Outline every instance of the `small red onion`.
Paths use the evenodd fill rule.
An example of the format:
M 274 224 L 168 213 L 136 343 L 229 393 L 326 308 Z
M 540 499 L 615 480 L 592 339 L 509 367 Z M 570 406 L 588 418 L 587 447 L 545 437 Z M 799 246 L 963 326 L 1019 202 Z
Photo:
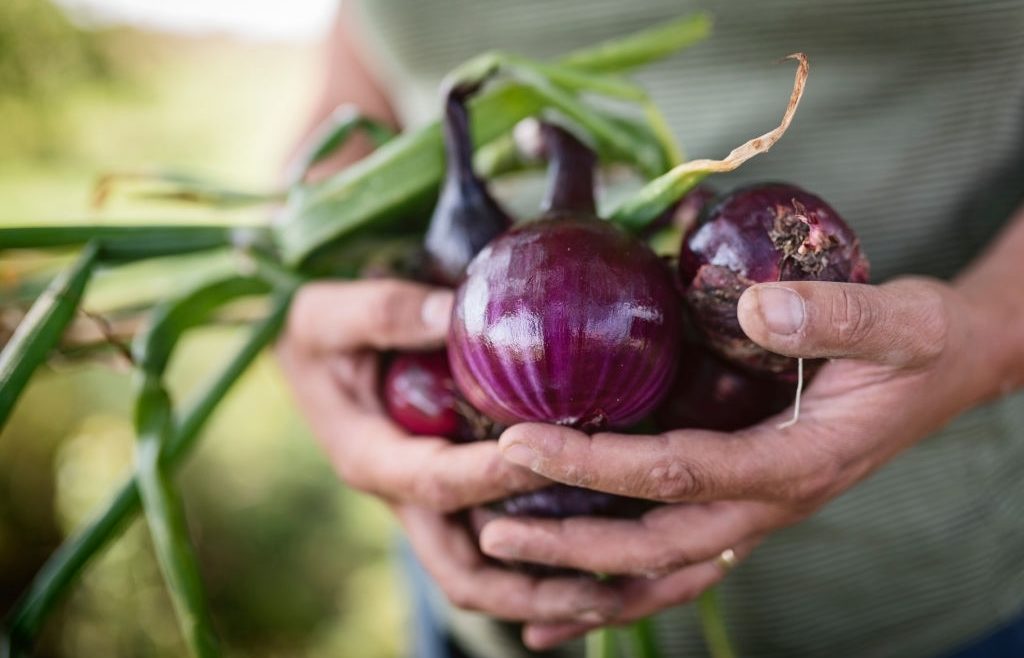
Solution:
M 734 192 L 711 208 L 704 223 L 684 238 L 679 260 L 680 279 L 691 315 L 710 346 L 731 361 L 756 371 L 776 373 L 792 372 L 795 367 L 794 359 L 766 351 L 747 338 L 737 320 L 736 307 L 742 292 L 752 284 L 779 281 L 822 281 L 862 283 L 868 281 L 869 267 L 854 232 L 830 206 L 820 198 L 793 185 L 772 183 L 746 187 Z
M 746 428 L 786 408 L 793 400 L 794 383 L 788 379 L 755 374 L 732 365 L 702 346 L 691 343 L 683 347 L 681 358 L 686 367 L 679 375 L 662 403 L 655 412 L 656 421 L 663 429 L 705 429 L 727 432 Z
M 388 366 L 384 381 L 383 397 L 389 416 L 404 429 L 415 435 L 438 436 L 455 440 L 463 437 L 465 433 L 464 423 L 458 409 L 458 399 L 445 350 L 397 354 Z

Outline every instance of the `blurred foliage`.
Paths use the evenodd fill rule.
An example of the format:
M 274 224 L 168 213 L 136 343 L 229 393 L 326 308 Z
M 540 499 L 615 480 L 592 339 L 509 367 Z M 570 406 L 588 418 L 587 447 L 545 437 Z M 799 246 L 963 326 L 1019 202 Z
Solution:
M 8 127 L 0 133 L 0 149 L 11 150 L 30 156 L 46 156 L 59 148 L 60 100 L 65 98 L 70 89 L 103 83 L 113 78 L 111 61 L 94 35 L 76 29 L 65 15 L 46 0 L 5 0 L 0 5 L 0 113 Z
M 121 29 L 89 34 L 80 31 L 44 0 L 0 0 L 0 224 L 27 218 L 66 221 L 91 214 L 87 205 L 92 182 L 103 171 L 137 169 L 159 164 L 208 173 L 227 181 L 258 186 L 272 183 L 308 112 L 317 75 L 313 47 L 237 42 L 216 37 L 186 38 Z M 218 628 L 233 655 L 385 658 L 402 654 L 405 597 L 390 557 L 395 530 L 382 506 L 342 488 L 295 411 L 272 357 L 267 355 L 242 379 L 214 418 L 198 451 L 181 472 L 190 520 Z M 126 373 L 106 365 L 55 361 L 36 377 L 0 438 L 0 613 L 4 613 L 61 539 L 87 520 L 130 470 L 134 440 L 129 419 L 131 383 Z M 87 573 L 44 631 L 39 656 L 169 657 L 183 655 L 181 641 L 143 523 L 136 523 Z M 191 277 L 222 266 L 223 254 L 152 262 L 102 274 L 87 294 L 86 309 L 101 313 L 182 286 L 182 263 Z M 233 329 L 204 329 L 187 339 L 172 364 L 169 379 L 176 398 L 185 400 L 239 337 Z M 31 277 L 52 272 L 54 259 L 6 258 L 0 262 L 0 312 L 33 290 Z M 121 200 L 101 216 L 106 220 L 201 219 L 205 216 L 171 207 L 156 211 Z

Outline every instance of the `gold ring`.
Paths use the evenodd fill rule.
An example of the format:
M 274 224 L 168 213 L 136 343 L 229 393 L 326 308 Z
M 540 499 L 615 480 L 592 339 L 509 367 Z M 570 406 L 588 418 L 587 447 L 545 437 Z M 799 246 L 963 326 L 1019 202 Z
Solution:
M 733 548 L 728 548 L 721 553 L 715 560 L 715 564 L 724 571 L 727 572 L 733 569 L 738 563 L 738 558 Z

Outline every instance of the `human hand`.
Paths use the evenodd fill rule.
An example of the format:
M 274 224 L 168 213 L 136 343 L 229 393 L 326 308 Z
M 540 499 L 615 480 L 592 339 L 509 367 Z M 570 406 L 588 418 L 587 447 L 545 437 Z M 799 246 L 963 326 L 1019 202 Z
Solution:
M 494 440 L 457 445 L 439 437 L 410 436 L 388 418 L 379 396 L 379 351 L 393 349 L 424 349 L 441 346 L 447 332 L 452 292 L 395 280 L 369 280 L 350 283 L 317 283 L 304 286 L 294 301 L 278 350 L 282 365 L 301 409 L 342 479 L 352 487 L 387 500 L 408 533 L 412 546 L 443 591 L 456 605 L 510 620 L 603 620 L 616 611 L 619 605 L 614 592 L 586 578 L 534 578 L 499 567 L 483 557 L 466 525 L 448 514 L 549 484 L 547 480 L 503 459 Z
M 624 623 L 690 600 L 725 574 L 717 558 L 730 548 L 741 559 L 768 533 L 798 522 L 964 410 L 997 392 L 998 356 L 984 339 L 993 334 L 991 316 L 969 297 L 947 285 L 925 279 L 904 279 L 882 286 L 801 282 L 764 284 L 751 288 L 741 297 L 738 312 L 743 331 L 767 349 L 792 356 L 839 359 L 826 363 L 804 395 L 799 423 L 780 430 L 780 416 L 734 434 L 679 429 L 651 437 L 601 433 L 590 437 L 569 428 L 525 423 L 508 429 L 499 441 L 506 458 L 549 478 L 570 484 L 668 503 L 635 520 L 576 518 L 561 520 L 498 519 L 485 526 L 480 537 L 483 551 L 495 557 L 538 562 L 602 573 L 637 576 L 620 586 L 623 608 L 612 623 Z M 589 630 L 595 624 L 530 624 L 524 638 L 534 649 L 552 646 Z

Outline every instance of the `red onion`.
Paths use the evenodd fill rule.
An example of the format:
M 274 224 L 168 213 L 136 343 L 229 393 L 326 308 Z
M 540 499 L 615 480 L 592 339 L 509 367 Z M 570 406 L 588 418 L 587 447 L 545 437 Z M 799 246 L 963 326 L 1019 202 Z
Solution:
M 454 285 L 462 279 L 466 266 L 479 249 L 511 224 L 511 220 L 491 196 L 485 183 L 475 174 L 472 164 L 472 144 L 465 103 L 476 87 L 455 87 L 446 95 L 444 129 L 447 164 L 446 180 L 430 222 L 424 243 L 425 262 L 421 277 L 442 285 Z M 465 440 L 487 436 L 492 429 L 490 421 L 482 417 L 458 396 L 452 378 L 446 353 L 442 350 L 436 352 L 398 354 L 391 362 L 386 373 L 383 394 L 385 405 L 391 418 L 411 434 L 438 436 L 454 440 Z
M 793 399 L 793 383 L 785 378 L 758 375 L 732 365 L 700 345 L 689 343 L 682 349 L 681 362 L 685 365 L 662 403 L 654 413 L 659 425 L 666 429 L 707 429 L 719 431 L 734 431 L 748 427 L 786 408 Z
M 493 504 L 492 508 L 500 514 L 519 517 L 553 518 L 557 519 L 575 516 L 597 516 L 621 518 L 634 517 L 652 506 L 651 502 L 563 484 L 556 484 L 539 490 L 515 495 Z
M 466 278 L 457 290 L 448 344 L 453 373 L 460 391 L 475 408 L 500 422 L 544 421 L 590 430 L 625 426 L 643 417 L 658 403 L 671 381 L 677 359 L 680 328 L 679 305 L 668 268 L 645 244 L 592 214 L 594 154 L 568 133 L 557 128 L 548 147 L 551 158 L 547 212 L 539 219 L 513 228 L 487 245 L 469 265 Z
M 383 398 L 390 417 L 397 423 L 412 434 L 444 437 L 455 440 L 465 435 L 464 424 L 458 410 L 458 401 L 445 350 L 430 352 L 406 353 L 396 355 L 389 365 L 384 380 Z
M 679 272 L 686 302 L 695 322 L 711 347 L 730 360 L 756 371 L 776 373 L 793 372 L 795 359 L 766 351 L 748 339 L 740 327 L 736 313 L 737 300 L 746 288 L 756 283 L 802 280 L 864 283 L 868 280 L 869 266 L 861 251 L 857 235 L 823 199 L 792 185 L 771 182 L 737 190 L 711 208 L 705 222 L 684 238 L 679 261 Z

